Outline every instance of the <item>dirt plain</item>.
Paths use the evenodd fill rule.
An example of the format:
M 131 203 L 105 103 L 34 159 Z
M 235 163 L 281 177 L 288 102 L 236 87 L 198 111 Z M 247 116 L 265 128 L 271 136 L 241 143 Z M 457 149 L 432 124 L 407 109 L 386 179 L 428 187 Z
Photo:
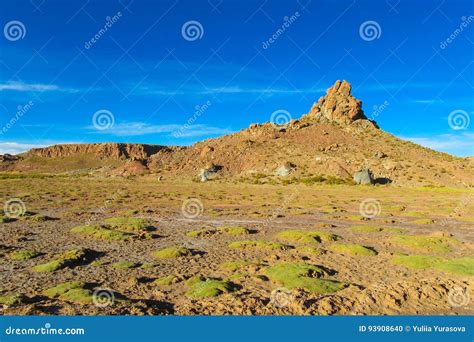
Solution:
M 127 177 L 105 177 L 90 175 L 38 175 L 34 177 L 4 177 L 0 181 L 0 195 L 5 203 L 10 199 L 19 199 L 24 206 L 16 219 L 3 216 L 0 238 L 1 275 L 0 284 L 1 314 L 85 315 L 106 314 L 159 315 L 375 315 L 396 314 L 439 315 L 473 314 L 474 238 L 474 194 L 473 190 L 442 187 L 425 187 L 369 186 L 314 184 L 251 184 L 242 180 L 197 182 L 153 175 Z M 73 227 L 99 226 L 106 235 L 79 233 Z M 62 258 L 69 251 L 79 251 L 79 256 L 48 267 L 40 266 Z M 77 282 L 70 292 L 51 288 L 68 282 Z M 174 248 L 167 257 L 155 252 L 169 247 Z M 147 221 L 146 227 L 132 227 L 134 223 Z M 123 225 L 110 226 L 114 218 Z

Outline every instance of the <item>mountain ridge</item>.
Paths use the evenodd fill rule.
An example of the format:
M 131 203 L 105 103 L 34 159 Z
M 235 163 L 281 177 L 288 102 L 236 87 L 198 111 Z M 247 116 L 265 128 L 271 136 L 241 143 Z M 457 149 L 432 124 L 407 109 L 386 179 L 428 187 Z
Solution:
M 474 171 L 472 161 L 429 149 L 398 138 L 380 129 L 376 122 L 368 119 L 363 112 L 362 102 L 351 95 L 351 85 L 346 81 L 336 81 L 318 101 L 314 103 L 309 112 L 284 124 L 271 123 L 253 124 L 238 132 L 201 141 L 189 146 L 168 146 L 144 144 L 111 143 L 54 145 L 49 147 L 34 149 L 0 163 L 0 171 L 13 171 L 66 172 L 86 168 L 111 175 L 129 175 L 151 173 L 172 177 L 179 176 L 195 178 L 200 170 L 217 166 L 219 171 L 212 176 L 218 179 L 267 179 L 274 182 L 277 169 L 283 165 L 293 165 L 287 172 L 290 179 L 303 179 L 321 175 L 335 177 L 341 180 L 351 179 L 354 172 L 369 167 L 377 176 L 401 185 L 434 185 L 466 187 L 473 185 L 472 175 Z

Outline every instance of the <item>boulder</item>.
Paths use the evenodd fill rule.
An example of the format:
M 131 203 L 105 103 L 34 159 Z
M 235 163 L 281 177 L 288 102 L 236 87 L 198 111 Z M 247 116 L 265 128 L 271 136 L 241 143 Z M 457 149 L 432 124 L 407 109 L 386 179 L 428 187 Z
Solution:
M 356 184 L 362 184 L 360 185 L 369 184 L 371 185 L 375 183 L 372 172 L 367 168 L 363 168 L 363 169 L 355 173 L 354 172 L 353 179 Z
M 208 181 L 211 176 L 211 173 L 206 169 L 200 169 L 198 176 L 199 177 L 201 182 L 205 182 Z
M 374 156 L 375 158 L 380 159 L 388 157 L 386 156 L 388 155 L 383 152 L 379 151 L 375 153 Z
M 207 165 L 206 168 L 200 169 L 198 176 L 200 178 L 201 182 L 205 182 L 209 180 L 212 176 L 212 175 L 216 173 L 222 169 L 222 166 L 214 164 L 209 164 L 211 165 Z
M 286 163 L 276 169 L 275 174 L 280 177 L 286 177 L 293 171 L 295 167 L 292 163 L 288 162 L 286 162 Z

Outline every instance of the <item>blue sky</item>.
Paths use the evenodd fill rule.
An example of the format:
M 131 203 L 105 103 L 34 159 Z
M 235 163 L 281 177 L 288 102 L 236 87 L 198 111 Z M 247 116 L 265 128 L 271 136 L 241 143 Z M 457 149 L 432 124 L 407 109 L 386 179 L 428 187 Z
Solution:
M 221 1 L 164 1 L 114 0 L 106 1 L 13 0 L 2 2 L 0 16 L 3 34 L 0 39 L 0 153 L 17 153 L 32 147 L 56 143 L 103 142 L 108 141 L 181 145 L 239 130 L 252 123 L 269 121 L 275 111 L 286 110 L 292 118 L 299 118 L 338 79 L 347 79 L 353 86 L 353 94 L 362 101 L 366 115 L 375 119 L 384 130 L 433 148 L 460 156 L 474 155 L 473 107 L 474 65 L 474 14 L 472 1 L 411 1 L 407 0 L 355 1 L 302 0 L 294 1 Z

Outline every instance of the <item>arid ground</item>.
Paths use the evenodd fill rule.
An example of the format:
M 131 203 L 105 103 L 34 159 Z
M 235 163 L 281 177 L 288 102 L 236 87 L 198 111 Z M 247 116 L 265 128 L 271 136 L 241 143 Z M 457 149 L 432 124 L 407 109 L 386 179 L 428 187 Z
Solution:
M 197 182 L 153 175 L 125 177 L 103 177 L 95 175 L 61 175 L 9 176 L 4 174 L 0 182 L 0 197 L 9 204 L 2 218 L 0 240 L 1 273 L 0 296 L 3 314 L 81 314 L 188 315 L 200 314 L 259 315 L 284 315 L 473 314 L 474 264 L 474 203 L 472 190 L 446 187 L 402 187 L 390 185 L 367 186 L 316 184 L 252 184 L 244 180 Z

